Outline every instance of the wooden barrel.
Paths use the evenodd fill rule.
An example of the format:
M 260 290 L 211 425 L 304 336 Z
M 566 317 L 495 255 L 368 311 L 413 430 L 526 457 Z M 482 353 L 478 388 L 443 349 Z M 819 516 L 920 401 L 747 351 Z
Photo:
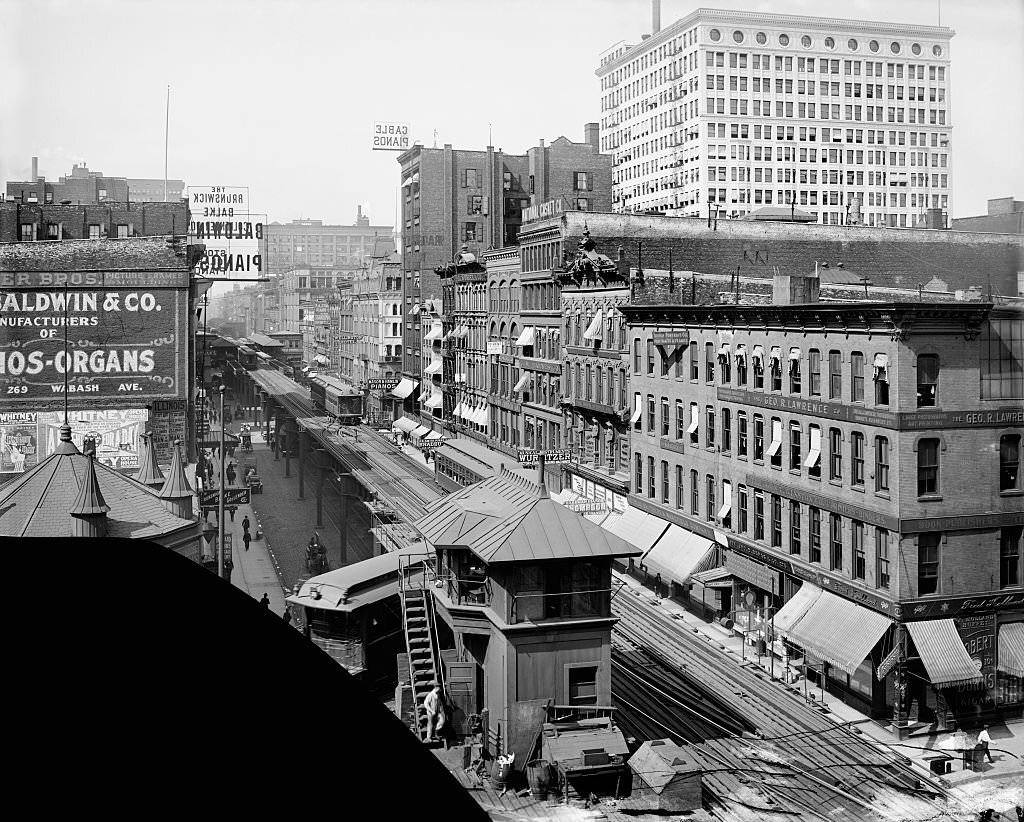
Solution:
M 547 799 L 550 783 L 550 774 L 549 763 L 543 759 L 537 759 L 527 763 L 527 775 L 531 793 L 535 797 L 543 799 Z

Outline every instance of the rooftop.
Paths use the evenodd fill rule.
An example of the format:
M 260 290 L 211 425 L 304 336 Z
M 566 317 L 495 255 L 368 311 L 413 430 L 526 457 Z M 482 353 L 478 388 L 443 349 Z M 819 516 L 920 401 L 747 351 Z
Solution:
M 186 269 L 184 242 L 176 248 L 163 237 L 137 237 L 121 239 L 63 240 L 7 243 L 0 244 L 0 271 L 157 271 L 162 270 L 180 272 Z

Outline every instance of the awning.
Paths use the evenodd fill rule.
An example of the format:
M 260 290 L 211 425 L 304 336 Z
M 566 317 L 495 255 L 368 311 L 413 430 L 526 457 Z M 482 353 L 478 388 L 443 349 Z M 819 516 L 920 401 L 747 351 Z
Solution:
M 393 422 L 393 430 L 396 429 L 405 433 L 410 433 L 416 429 L 419 424 L 413 420 L 405 416 L 404 416 Z
M 718 513 L 718 519 L 723 520 L 731 513 L 731 484 L 726 480 L 723 484 L 723 493 L 724 501 Z
M 392 389 L 390 393 L 396 397 L 404 399 L 411 395 L 412 392 L 418 383 L 418 381 L 403 378 L 396 387 Z
M 429 384 L 425 384 L 419 395 L 418 401 L 422 402 L 426 400 L 433 392 L 431 385 Z
M 439 360 L 433 360 L 424 370 L 425 375 L 433 375 L 441 372 L 443 365 L 442 361 L 438 359 Z
M 762 345 L 754 345 L 751 356 L 754 363 L 755 368 L 759 369 L 763 369 L 764 350 Z
M 1024 622 L 1014 622 L 1001 625 L 999 629 L 997 645 L 998 660 L 997 669 L 1012 676 L 1024 678 Z
M 648 573 L 660 573 L 664 581 L 670 580 L 678 584 L 684 584 L 695 569 L 715 547 L 711 541 L 699 535 L 686 530 L 672 523 L 649 551 L 640 559 L 639 564 L 647 569 Z
M 520 346 L 531 346 L 534 344 L 535 330 L 534 326 L 527 326 L 522 332 L 516 340 L 515 345 Z
M 441 406 L 443 401 L 443 395 L 440 393 L 435 393 L 426 401 L 425 406 L 432 409 L 437 408 Z
M 738 344 L 734 355 L 737 363 L 741 363 L 745 362 L 747 351 L 745 344 Z
M 424 337 L 424 341 L 434 341 L 438 340 L 442 337 L 443 331 L 442 327 L 439 325 L 432 328 Z
M 854 673 L 892 623 L 889 618 L 826 591 L 821 591 L 819 596 L 809 607 L 802 618 L 792 624 L 789 631 L 789 639 L 829 663 L 850 674 Z
M 817 428 L 810 428 L 810 449 L 803 465 L 808 468 L 814 468 L 820 459 L 821 453 L 821 431 Z
M 940 619 L 917 622 L 910 622 L 906 624 L 932 685 L 942 688 L 956 685 L 975 684 L 983 682 L 983 676 L 967 651 L 952 619 Z
M 464 404 L 460 402 L 456 406 L 453 411 L 453 415 L 457 417 L 463 417 L 463 412 Z
M 800 348 L 796 347 L 791 347 L 788 359 L 798 361 L 801 359 L 801 352 Z
M 718 353 L 719 358 L 729 359 L 728 358 L 730 354 L 731 348 L 729 343 L 723 343 L 720 347 Z
M 642 400 L 641 395 L 638 393 L 634 395 L 635 399 L 635 407 L 632 415 L 630 419 L 630 424 L 636 424 L 642 413 Z
M 874 369 L 874 380 L 887 381 L 888 354 L 880 353 L 875 355 L 873 363 Z
M 429 433 L 431 429 L 423 425 L 420 425 L 410 433 L 413 438 L 420 438 Z
M 513 388 L 513 392 L 520 392 L 525 388 L 529 381 L 530 377 L 529 373 L 524 373 L 518 381 Z
M 699 409 L 697 405 L 692 403 L 690 407 L 691 415 L 690 423 L 686 431 L 687 434 L 692 434 L 697 431 L 699 424 Z
M 781 420 L 772 419 L 772 439 L 767 454 L 769 458 L 775 456 L 781 448 L 782 440 L 782 424 Z
M 419 314 L 421 307 L 420 303 L 415 303 L 410 310 L 410 314 L 415 315 Z
M 587 340 L 598 340 L 602 339 L 603 333 L 603 310 L 599 308 L 583 335 L 583 338 Z
M 458 338 L 464 338 L 469 335 L 470 329 L 466 326 L 460 326 L 454 331 L 454 336 Z
M 776 635 L 788 635 L 793 625 L 799 622 L 818 598 L 822 592 L 820 588 L 808 582 L 804 582 L 800 588 L 774 615 L 774 630 Z
M 313 357 L 313 363 L 325 366 L 329 365 L 329 361 L 328 357 L 322 354 L 318 354 Z
M 774 369 L 779 366 L 781 361 L 781 346 L 772 346 L 769 355 L 770 363 Z
M 734 578 L 725 567 L 716 567 L 706 571 L 702 571 L 691 574 L 690 580 L 695 583 L 699 583 L 709 588 L 731 589 L 733 584 Z
M 482 405 L 477 411 L 473 418 L 475 423 L 482 426 L 487 426 L 489 419 L 489 405 Z
M 609 517 L 601 526 L 607 530 L 645 552 L 649 550 L 668 529 L 669 523 L 659 518 L 633 507 L 629 507 L 620 515 Z
M 423 438 L 429 442 L 444 439 L 443 435 L 435 431 L 431 431 Z

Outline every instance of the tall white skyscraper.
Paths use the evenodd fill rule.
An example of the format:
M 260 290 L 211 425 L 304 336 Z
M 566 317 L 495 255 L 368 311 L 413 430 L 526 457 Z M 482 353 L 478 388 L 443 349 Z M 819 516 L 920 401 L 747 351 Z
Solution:
M 814 215 L 819 223 L 909 227 L 926 225 L 928 208 L 949 211 L 951 162 L 950 43 L 954 30 L 937 26 L 913 26 L 829 18 L 699 9 L 661 30 L 659 0 L 654 0 L 653 31 L 634 46 L 620 41 L 603 53 L 596 73 L 601 83 L 601 151 L 613 154 L 613 210 L 633 212 L 656 211 L 675 216 L 741 216 L 768 206 L 800 209 Z

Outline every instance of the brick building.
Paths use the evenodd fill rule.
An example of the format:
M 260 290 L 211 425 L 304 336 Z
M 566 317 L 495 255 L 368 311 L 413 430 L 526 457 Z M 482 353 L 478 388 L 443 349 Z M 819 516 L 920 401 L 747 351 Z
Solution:
M 1024 202 L 1011 197 L 988 199 L 987 214 L 983 215 L 952 219 L 952 228 L 959 231 L 993 233 L 1024 235 Z M 1024 293 L 1023 287 L 1019 293 Z
M 700 8 L 663 29 L 660 25 L 660 0 L 656 0 L 651 34 L 637 44 L 615 43 L 600 56 L 602 150 L 615 154 L 614 209 L 621 211 L 657 210 L 675 216 L 706 216 L 711 208 L 739 217 L 763 205 L 798 205 L 822 223 L 910 227 L 928 225 L 928 210 L 950 211 L 952 152 L 950 41 L 954 33 L 950 28 Z
M 402 275 L 400 259 L 372 258 L 370 265 L 355 272 L 351 288 L 354 341 L 352 345 L 355 355 L 351 380 L 353 385 L 367 392 L 366 416 L 375 423 L 384 424 L 400 417 L 393 414 L 395 400 L 387 389 L 369 388 L 370 380 L 390 380 L 400 382 L 402 357 L 402 340 L 401 291 Z
M 188 214 L 185 202 L 147 203 L 108 202 L 97 204 L 75 205 L 47 204 L 27 204 L 10 200 L 0 203 L 0 242 L 24 242 L 44 240 L 120 239 L 135 237 L 181 235 L 187 232 Z
M 395 246 L 392 226 L 372 225 L 359 205 L 355 224 L 351 226 L 324 224 L 322 220 L 307 219 L 295 220 L 285 224 L 274 222 L 266 225 L 262 252 L 267 263 L 265 270 L 269 277 L 279 276 L 292 269 L 303 267 L 332 268 L 356 268 L 362 265 L 368 256 L 382 256 L 395 251 Z
M 75 164 L 69 176 L 63 176 L 56 182 L 48 181 L 38 174 L 38 158 L 33 157 L 31 178 L 27 181 L 6 183 L 6 199 L 25 205 L 34 204 L 55 204 L 80 205 L 113 202 L 127 203 L 156 202 L 176 203 L 181 201 L 184 191 L 184 184 L 182 180 L 111 177 L 100 172 L 90 171 L 85 164 Z
M 720 568 L 691 577 L 696 555 L 671 545 L 640 560 L 646 572 L 673 592 L 761 634 L 771 614 L 791 656 L 826 678 L 829 690 L 872 714 L 944 722 L 947 710 L 962 720 L 999 712 L 1020 712 L 1024 690 L 1010 639 L 1024 619 L 1020 443 L 1024 420 L 1024 321 L 1018 308 L 982 302 L 819 301 L 815 278 L 777 278 L 771 301 L 755 305 L 679 305 L 636 284 L 632 305 L 621 306 L 631 343 L 633 415 L 631 508 L 719 548 Z

